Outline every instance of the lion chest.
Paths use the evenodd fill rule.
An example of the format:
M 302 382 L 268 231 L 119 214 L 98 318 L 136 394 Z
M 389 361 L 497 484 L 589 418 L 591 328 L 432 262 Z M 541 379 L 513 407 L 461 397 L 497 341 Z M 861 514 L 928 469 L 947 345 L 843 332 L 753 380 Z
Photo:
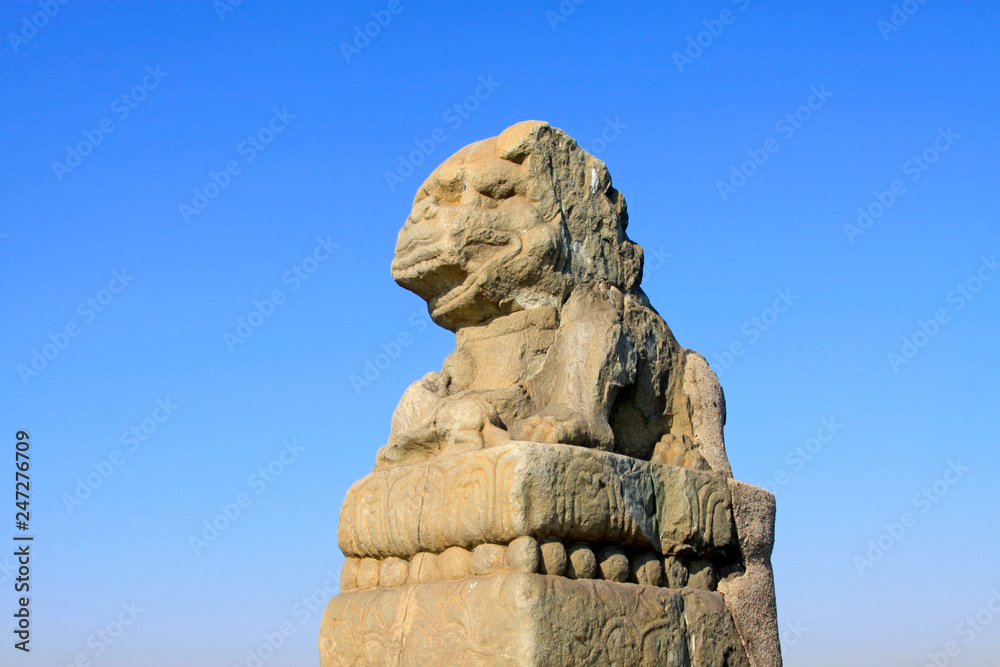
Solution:
M 532 378 L 541 371 L 548 351 L 552 348 L 556 333 L 554 309 L 539 308 L 513 314 L 496 320 L 485 326 L 461 331 L 457 337 L 455 350 L 446 360 L 444 369 L 451 377 L 452 386 L 456 389 L 492 390 L 503 389 Z

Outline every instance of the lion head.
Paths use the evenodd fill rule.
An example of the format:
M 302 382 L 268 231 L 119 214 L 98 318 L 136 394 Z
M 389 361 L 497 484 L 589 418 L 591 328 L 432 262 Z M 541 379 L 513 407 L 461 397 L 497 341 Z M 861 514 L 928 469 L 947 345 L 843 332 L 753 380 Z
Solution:
M 451 331 L 490 320 L 497 316 L 547 303 L 559 307 L 577 283 L 602 281 L 628 294 L 638 289 L 642 271 L 642 250 L 626 236 L 627 214 L 624 198 L 613 187 L 605 164 L 582 149 L 565 132 L 538 121 L 524 121 L 508 128 L 498 136 L 468 145 L 443 162 L 418 189 L 411 213 L 400 230 L 391 269 L 397 283 L 427 300 L 432 320 Z

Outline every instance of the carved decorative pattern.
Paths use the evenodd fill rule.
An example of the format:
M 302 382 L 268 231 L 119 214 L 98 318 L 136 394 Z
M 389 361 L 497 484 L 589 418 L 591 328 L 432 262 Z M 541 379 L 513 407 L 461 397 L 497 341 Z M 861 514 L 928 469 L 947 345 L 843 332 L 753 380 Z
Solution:
M 505 544 L 522 535 L 628 546 L 658 548 L 654 514 L 655 504 L 648 463 L 613 454 L 565 445 L 515 443 L 503 446 L 444 456 L 416 463 L 377 470 L 355 483 L 349 491 L 342 509 L 338 536 L 342 550 L 350 557 L 410 557 L 419 552 L 440 552 L 454 545 L 470 549 L 481 543 Z
M 320 647 L 322 667 L 354 665 L 417 665 L 438 664 L 473 665 L 545 665 L 555 667 L 585 665 L 688 665 L 706 633 L 724 634 L 714 640 L 720 646 L 729 646 L 725 654 L 699 655 L 699 667 L 744 667 L 748 665 L 730 619 L 718 593 L 670 590 L 600 581 L 573 581 L 546 575 L 508 574 L 363 592 L 343 593 L 332 600 L 322 622 Z M 689 599 L 696 604 L 688 611 Z

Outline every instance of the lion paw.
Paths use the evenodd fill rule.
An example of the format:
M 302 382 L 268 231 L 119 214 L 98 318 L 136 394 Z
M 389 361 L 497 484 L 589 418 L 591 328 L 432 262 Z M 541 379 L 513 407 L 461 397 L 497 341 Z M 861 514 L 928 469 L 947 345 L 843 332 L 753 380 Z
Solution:
M 590 429 L 587 422 L 582 416 L 574 415 L 568 419 L 547 415 L 534 415 L 518 422 L 513 430 L 512 435 L 519 440 L 556 444 L 568 444 L 586 446 L 590 446 L 592 438 Z
M 569 438 L 563 423 L 551 416 L 534 415 L 518 423 L 515 437 L 520 440 L 548 443 L 559 443 L 564 442 Z

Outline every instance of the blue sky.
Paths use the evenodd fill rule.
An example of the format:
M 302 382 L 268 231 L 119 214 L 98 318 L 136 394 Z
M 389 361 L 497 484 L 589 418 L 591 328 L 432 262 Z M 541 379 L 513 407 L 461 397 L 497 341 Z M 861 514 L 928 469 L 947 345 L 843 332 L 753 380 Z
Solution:
M 388 272 L 397 230 L 422 179 L 453 151 L 524 119 L 549 120 L 606 162 L 630 209 L 629 235 L 647 250 L 643 288 L 683 345 L 704 353 L 720 375 L 728 400 L 727 446 L 737 478 L 777 489 L 778 521 L 774 562 L 787 665 L 925 665 L 954 641 L 947 665 L 993 665 L 1000 654 L 1000 622 L 987 607 L 997 589 L 996 486 L 1000 304 L 998 203 L 1000 6 L 986 2 L 612 2 L 409 3 L 211 3 L 5 2 L 0 10 L 0 94 L 5 132 L 0 163 L 0 268 L 5 324 L 0 331 L 0 419 L 11 451 L 17 429 L 29 430 L 32 442 L 33 650 L 27 658 L 4 642 L 4 664 L 70 665 L 81 655 L 95 665 L 244 665 L 270 634 L 290 630 L 265 665 L 314 665 L 321 606 L 343 561 L 334 539 L 339 506 L 350 483 L 367 473 L 388 433 L 391 412 L 407 384 L 439 366 L 454 343 L 450 333 L 426 323 L 424 302 L 394 284 Z M 403 334 L 408 343 L 365 385 L 350 382 Z M 0 557 L 0 607 L 9 624 L 14 605 L 8 561 Z M 347 49 L 373 13 L 387 24 Z M 205 521 L 226 527 L 196 549 L 189 537 L 205 537 Z

